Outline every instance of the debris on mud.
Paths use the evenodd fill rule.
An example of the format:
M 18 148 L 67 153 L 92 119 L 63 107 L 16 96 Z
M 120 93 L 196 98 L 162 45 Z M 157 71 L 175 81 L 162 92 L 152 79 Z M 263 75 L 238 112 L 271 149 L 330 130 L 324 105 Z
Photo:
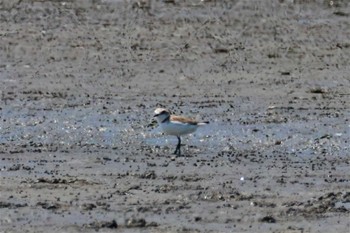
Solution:
M 118 228 L 118 225 L 116 221 L 114 220 L 110 220 L 112 221 L 95 221 L 91 223 L 83 225 L 88 228 L 92 228 L 98 230 L 102 228 L 107 228 L 114 229 Z
M 270 223 L 276 223 L 276 219 L 272 216 L 266 216 L 260 219 L 261 222 Z
M 146 225 L 146 220 L 142 218 L 132 218 L 134 217 L 127 219 L 126 222 L 126 227 L 130 228 L 145 227 Z

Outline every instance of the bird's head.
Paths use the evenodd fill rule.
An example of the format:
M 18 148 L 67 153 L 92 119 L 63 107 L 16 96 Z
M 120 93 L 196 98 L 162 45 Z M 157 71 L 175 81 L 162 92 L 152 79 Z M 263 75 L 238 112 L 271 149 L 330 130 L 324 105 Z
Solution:
M 162 122 L 169 117 L 170 117 L 170 112 L 167 110 L 163 108 L 158 108 L 153 112 L 155 113 L 154 117 L 156 118 L 158 123 L 161 123 Z

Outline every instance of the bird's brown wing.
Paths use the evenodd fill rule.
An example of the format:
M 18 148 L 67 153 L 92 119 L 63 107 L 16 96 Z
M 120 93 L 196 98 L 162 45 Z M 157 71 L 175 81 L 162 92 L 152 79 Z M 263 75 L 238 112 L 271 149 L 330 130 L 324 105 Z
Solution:
M 193 125 L 197 125 L 198 123 L 197 121 L 189 118 L 180 116 L 176 116 L 172 115 L 170 118 L 170 120 L 175 121 L 181 122 Z

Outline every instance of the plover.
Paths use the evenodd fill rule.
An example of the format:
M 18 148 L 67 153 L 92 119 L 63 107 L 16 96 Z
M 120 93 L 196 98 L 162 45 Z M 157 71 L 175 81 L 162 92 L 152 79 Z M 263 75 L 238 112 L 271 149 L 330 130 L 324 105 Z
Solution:
M 181 140 L 180 136 L 192 133 L 197 130 L 198 127 L 204 125 L 209 124 L 209 122 L 199 122 L 192 119 L 181 116 L 179 116 L 171 115 L 169 111 L 167 109 L 161 108 L 156 108 L 154 117 L 156 117 L 157 121 L 161 128 L 164 133 L 168 135 L 173 135 L 177 137 L 178 141 L 175 152 L 173 153 L 179 156 L 181 155 L 180 146 L 181 148 Z

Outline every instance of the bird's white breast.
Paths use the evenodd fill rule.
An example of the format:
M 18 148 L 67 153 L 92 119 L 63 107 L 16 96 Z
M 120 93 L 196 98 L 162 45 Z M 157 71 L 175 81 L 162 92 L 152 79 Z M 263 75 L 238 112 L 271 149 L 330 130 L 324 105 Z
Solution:
M 165 122 L 160 125 L 164 133 L 171 135 L 179 136 L 181 135 L 193 133 L 198 127 L 199 126 L 195 125 L 180 122 L 174 121 L 168 121 L 170 122 Z

